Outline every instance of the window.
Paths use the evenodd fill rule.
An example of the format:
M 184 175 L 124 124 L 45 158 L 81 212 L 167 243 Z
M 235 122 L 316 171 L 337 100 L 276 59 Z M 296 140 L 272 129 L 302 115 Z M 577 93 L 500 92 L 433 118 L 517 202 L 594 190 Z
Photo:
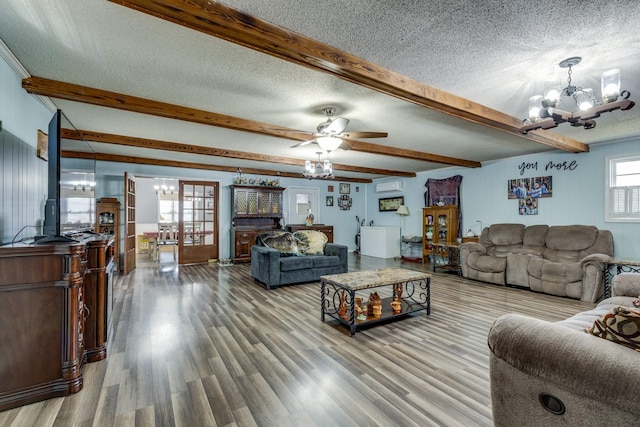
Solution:
M 178 213 L 179 205 L 177 192 L 176 194 L 163 194 L 161 191 L 158 195 L 158 204 L 159 222 L 178 222 Z
M 613 222 L 640 222 L 640 154 L 635 155 L 629 155 L 612 157 L 608 157 L 606 161 L 606 178 L 605 213 L 606 221 Z

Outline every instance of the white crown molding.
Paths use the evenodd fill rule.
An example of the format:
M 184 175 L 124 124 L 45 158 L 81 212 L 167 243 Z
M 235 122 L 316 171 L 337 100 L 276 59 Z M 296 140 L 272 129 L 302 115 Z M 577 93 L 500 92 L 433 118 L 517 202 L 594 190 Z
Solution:
M 11 68 L 17 75 L 21 80 L 30 77 L 30 74 L 4 42 L 1 38 L 0 41 L 0 55 Z M 40 100 L 46 108 L 52 112 L 54 112 L 58 109 L 49 97 L 37 95 L 36 98 Z
M 4 42 L 0 38 L 0 55 L 21 79 L 26 78 L 31 76 L 28 72 Z

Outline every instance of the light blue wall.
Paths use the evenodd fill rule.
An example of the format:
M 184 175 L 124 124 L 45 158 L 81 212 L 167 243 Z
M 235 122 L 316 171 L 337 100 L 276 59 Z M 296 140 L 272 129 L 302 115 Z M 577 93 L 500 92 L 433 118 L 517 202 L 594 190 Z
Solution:
M 420 212 L 424 205 L 424 185 L 429 178 L 441 179 L 456 175 L 463 175 L 461 189 L 463 224 L 463 233 L 470 228 L 477 233 L 481 225 L 474 220 L 481 220 L 484 226 L 496 223 L 511 223 L 560 225 L 579 224 L 593 225 L 613 232 L 616 258 L 640 259 L 640 223 L 605 222 L 604 208 L 605 192 L 605 162 L 607 156 L 640 153 L 640 140 L 629 140 L 612 143 L 591 145 L 589 153 L 574 154 L 556 151 L 543 154 L 523 156 L 485 163 L 481 168 L 474 169 L 460 168 L 448 168 L 428 173 L 420 173 L 416 179 L 404 179 L 404 191 L 392 193 L 375 193 L 375 183 L 368 186 L 367 213 L 379 225 L 401 225 L 398 215 L 377 212 L 377 200 L 381 197 L 404 196 L 411 215 L 406 218 L 403 234 L 421 234 Z M 507 181 L 521 177 L 550 176 L 553 181 L 553 197 L 539 200 L 539 215 L 518 215 L 517 200 L 507 199 Z M 555 165 L 574 162 L 578 163 L 574 170 L 544 169 L 552 161 Z M 522 176 L 519 167 L 523 163 L 537 164 L 537 170 L 526 170 Z M 390 181 L 386 179 L 375 182 Z
M 15 240 L 41 234 L 45 203 L 47 196 L 47 163 L 36 156 L 37 134 L 38 129 L 48 132 L 48 124 L 53 114 L 36 98 L 26 93 L 21 86 L 21 79 L 5 61 L 0 57 L 0 119 L 2 126 L 0 133 L 0 244 L 10 243 Z

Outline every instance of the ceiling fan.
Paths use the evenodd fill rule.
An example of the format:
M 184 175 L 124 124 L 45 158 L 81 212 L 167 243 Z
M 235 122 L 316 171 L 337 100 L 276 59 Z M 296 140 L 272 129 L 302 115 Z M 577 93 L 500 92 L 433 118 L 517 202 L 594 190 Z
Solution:
M 315 138 L 295 144 L 290 148 L 295 148 L 314 143 L 318 144 L 322 149 L 329 152 L 341 148 L 347 150 L 351 148 L 346 140 L 356 138 L 383 138 L 389 135 L 385 132 L 344 132 L 350 120 L 342 117 L 332 118 L 336 111 L 335 107 L 327 107 L 323 109 L 328 119 L 318 125 L 315 133 L 308 132 Z

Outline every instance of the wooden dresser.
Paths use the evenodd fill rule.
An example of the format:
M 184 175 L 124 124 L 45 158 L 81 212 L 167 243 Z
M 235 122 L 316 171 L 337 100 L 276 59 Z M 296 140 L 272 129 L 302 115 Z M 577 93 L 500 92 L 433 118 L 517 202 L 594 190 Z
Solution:
M 313 226 L 307 226 L 303 224 L 290 224 L 286 226 L 286 230 L 292 232 L 303 230 L 313 230 L 322 232 L 326 235 L 328 239 L 328 243 L 333 243 L 333 226 L 321 224 L 311 225 Z
M 113 238 L 98 236 L 80 240 L 76 243 L 61 243 L 38 245 L 2 246 L 0 250 L 0 411 L 51 398 L 68 395 L 80 391 L 83 384 L 82 369 L 86 356 L 96 361 L 106 357 L 105 345 L 108 327 L 109 310 L 107 292 L 113 276 L 109 274 L 113 261 Z

